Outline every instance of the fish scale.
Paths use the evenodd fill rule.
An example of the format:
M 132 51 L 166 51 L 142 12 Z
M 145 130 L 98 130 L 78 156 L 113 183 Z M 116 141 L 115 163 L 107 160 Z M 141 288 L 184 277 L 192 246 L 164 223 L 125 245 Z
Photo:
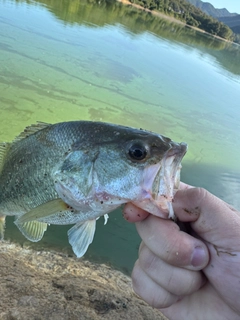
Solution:
M 161 135 L 140 129 L 131 128 L 102 122 L 80 121 L 71 121 L 54 124 L 39 123 L 26 128 L 12 143 L 0 143 L 0 222 L 4 223 L 3 216 L 14 215 L 16 219 L 15 223 L 21 232 L 31 241 L 39 241 L 43 236 L 48 224 L 75 224 L 68 232 L 69 241 L 76 255 L 80 257 L 84 254 L 93 239 L 96 226 L 96 220 L 104 214 L 106 222 L 108 213 L 124 203 L 131 202 L 155 215 L 165 218 L 173 215 L 171 204 L 175 188 L 178 183 L 181 161 L 187 149 L 187 145 L 183 143 L 175 143 L 170 139 Z M 0 232 L 3 232 L 3 225 L 0 225 Z

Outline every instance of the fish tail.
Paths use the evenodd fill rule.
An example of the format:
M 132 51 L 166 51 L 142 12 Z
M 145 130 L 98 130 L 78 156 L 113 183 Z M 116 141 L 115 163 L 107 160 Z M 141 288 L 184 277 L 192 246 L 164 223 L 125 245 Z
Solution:
M 3 240 L 4 238 L 5 224 L 5 220 L 6 216 L 1 214 L 0 215 L 0 240 Z

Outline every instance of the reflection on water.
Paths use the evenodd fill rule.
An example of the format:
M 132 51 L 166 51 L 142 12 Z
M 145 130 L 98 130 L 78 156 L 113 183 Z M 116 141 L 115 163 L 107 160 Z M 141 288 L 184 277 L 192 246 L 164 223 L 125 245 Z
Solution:
M 145 12 L 123 6 L 119 3 L 74 1 L 56 1 L 51 1 L 26 3 L 19 1 L 17 7 L 14 1 L 0 2 L 1 7 L 0 22 L 1 31 L 0 36 L 1 71 L 0 75 L 1 105 L 0 115 L 2 120 L 0 131 L 0 138 L 4 140 L 13 139 L 25 126 L 38 120 L 52 122 L 75 119 L 102 120 L 150 129 L 171 136 L 174 140 L 186 140 L 190 146 L 188 158 L 195 161 L 208 163 L 215 162 L 221 164 L 230 161 L 226 156 L 233 152 L 235 144 L 239 141 L 240 135 L 235 129 L 238 125 L 239 113 L 238 102 L 240 97 L 239 76 L 234 75 L 224 62 L 231 61 L 231 70 L 235 64 L 235 74 L 240 66 L 239 48 L 197 32 L 184 26 L 161 20 Z M 231 155 L 231 162 L 234 167 L 238 167 L 239 159 Z M 227 151 L 222 155 L 222 140 Z M 9 116 L 13 122 L 9 128 Z
M 219 197 L 223 199 L 234 207 L 240 210 L 240 196 L 239 198 L 240 192 L 240 174 L 238 174 L 231 172 L 223 172 L 220 176 Z
M 237 196 L 239 192 L 240 134 L 239 126 L 240 118 L 240 53 L 239 46 L 223 42 L 189 28 L 155 17 L 148 13 L 116 3 L 105 1 L 82 1 L 50 0 L 30 2 L 24 1 L 0 1 L 0 116 L 1 120 L 0 133 L 0 141 L 10 141 L 26 126 L 39 120 L 51 123 L 68 120 L 83 119 L 106 121 L 149 129 L 168 136 L 177 141 L 186 141 L 189 145 L 189 150 L 183 162 L 183 179 L 191 184 L 203 186 L 240 209 Z M 120 210 L 112 214 L 108 226 L 103 226 L 102 221 L 98 221 L 96 239 L 91 246 L 87 256 L 96 259 L 105 259 L 122 268 L 130 269 L 136 257 L 139 239 L 133 226 L 123 221 Z M 47 245 L 71 252 L 65 232 L 70 228 L 51 226 L 41 242 L 33 245 L 40 247 Z M 25 241 L 9 220 L 6 236 L 24 243 Z
M 240 211 L 240 196 L 239 198 L 240 190 L 240 175 L 239 171 L 234 173 L 230 168 L 224 167 L 220 167 L 212 165 L 204 166 L 206 165 L 197 165 L 193 163 L 186 163 L 182 170 L 182 176 L 185 182 L 193 185 L 194 186 L 199 186 L 207 189 L 214 194 L 233 206 Z
M 95 76 L 101 78 L 99 79 L 105 78 L 116 81 L 125 83 L 125 84 L 130 82 L 134 80 L 134 78 L 140 76 L 133 68 L 124 65 L 124 64 L 114 61 L 110 59 L 103 59 L 95 61 L 92 61 Z

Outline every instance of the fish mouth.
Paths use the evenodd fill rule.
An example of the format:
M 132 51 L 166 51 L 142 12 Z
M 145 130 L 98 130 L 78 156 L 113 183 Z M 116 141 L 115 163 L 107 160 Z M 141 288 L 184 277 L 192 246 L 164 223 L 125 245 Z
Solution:
M 148 167 L 144 170 L 143 179 L 142 192 L 139 201 L 133 201 L 133 204 L 147 211 L 152 214 L 165 219 L 170 218 L 174 219 L 175 217 L 172 205 L 172 202 L 175 192 L 179 187 L 180 179 L 181 161 L 185 154 L 187 150 L 187 143 L 176 143 L 171 141 L 169 148 L 165 153 L 161 161 Z
M 152 189 L 152 197 L 154 201 L 161 210 L 163 212 L 168 212 L 168 218 L 174 218 L 174 212 L 172 206 L 172 202 L 174 195 L 175 191 L 179 188 L 180 179 L 181 163 L 182 159 L 186 153 L 187 149 L 187 143 L 172 143 L 172 147 L 168 150 L 162 160 L 161 165 L 157 173 L 153 182 Z

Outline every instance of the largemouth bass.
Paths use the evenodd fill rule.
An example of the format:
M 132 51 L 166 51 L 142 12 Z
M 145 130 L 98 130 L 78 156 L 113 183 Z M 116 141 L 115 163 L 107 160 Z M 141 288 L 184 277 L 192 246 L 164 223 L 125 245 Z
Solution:
M 73 250 L 77 257 L 83 256 L 94 237 L 96 221 L 99 217 L 104 215 L 106 222 L 108 213 L 125 203 L 130 202 L 158 216 L 164 218 L 174 217 L 172 202 L 174 191 L 178 186 L 182 159 L 188 147 L 185 143 L 176 143 L 166 137 L 146 131 L 107 123 L 84 121 L 74 121 L 55 124 L 40 123 L 26 128 L 24 132 L 11 143 L 0 143 L 0 204 L 1 228 L 3 233 L 4 217 L 14 215 L 16 219 L 15 223 L 26 238 L 32 241 L 40 241 L 49 224 L 63 225 L 68 224 L 75 224 L 68 232 L 68 237 Z

